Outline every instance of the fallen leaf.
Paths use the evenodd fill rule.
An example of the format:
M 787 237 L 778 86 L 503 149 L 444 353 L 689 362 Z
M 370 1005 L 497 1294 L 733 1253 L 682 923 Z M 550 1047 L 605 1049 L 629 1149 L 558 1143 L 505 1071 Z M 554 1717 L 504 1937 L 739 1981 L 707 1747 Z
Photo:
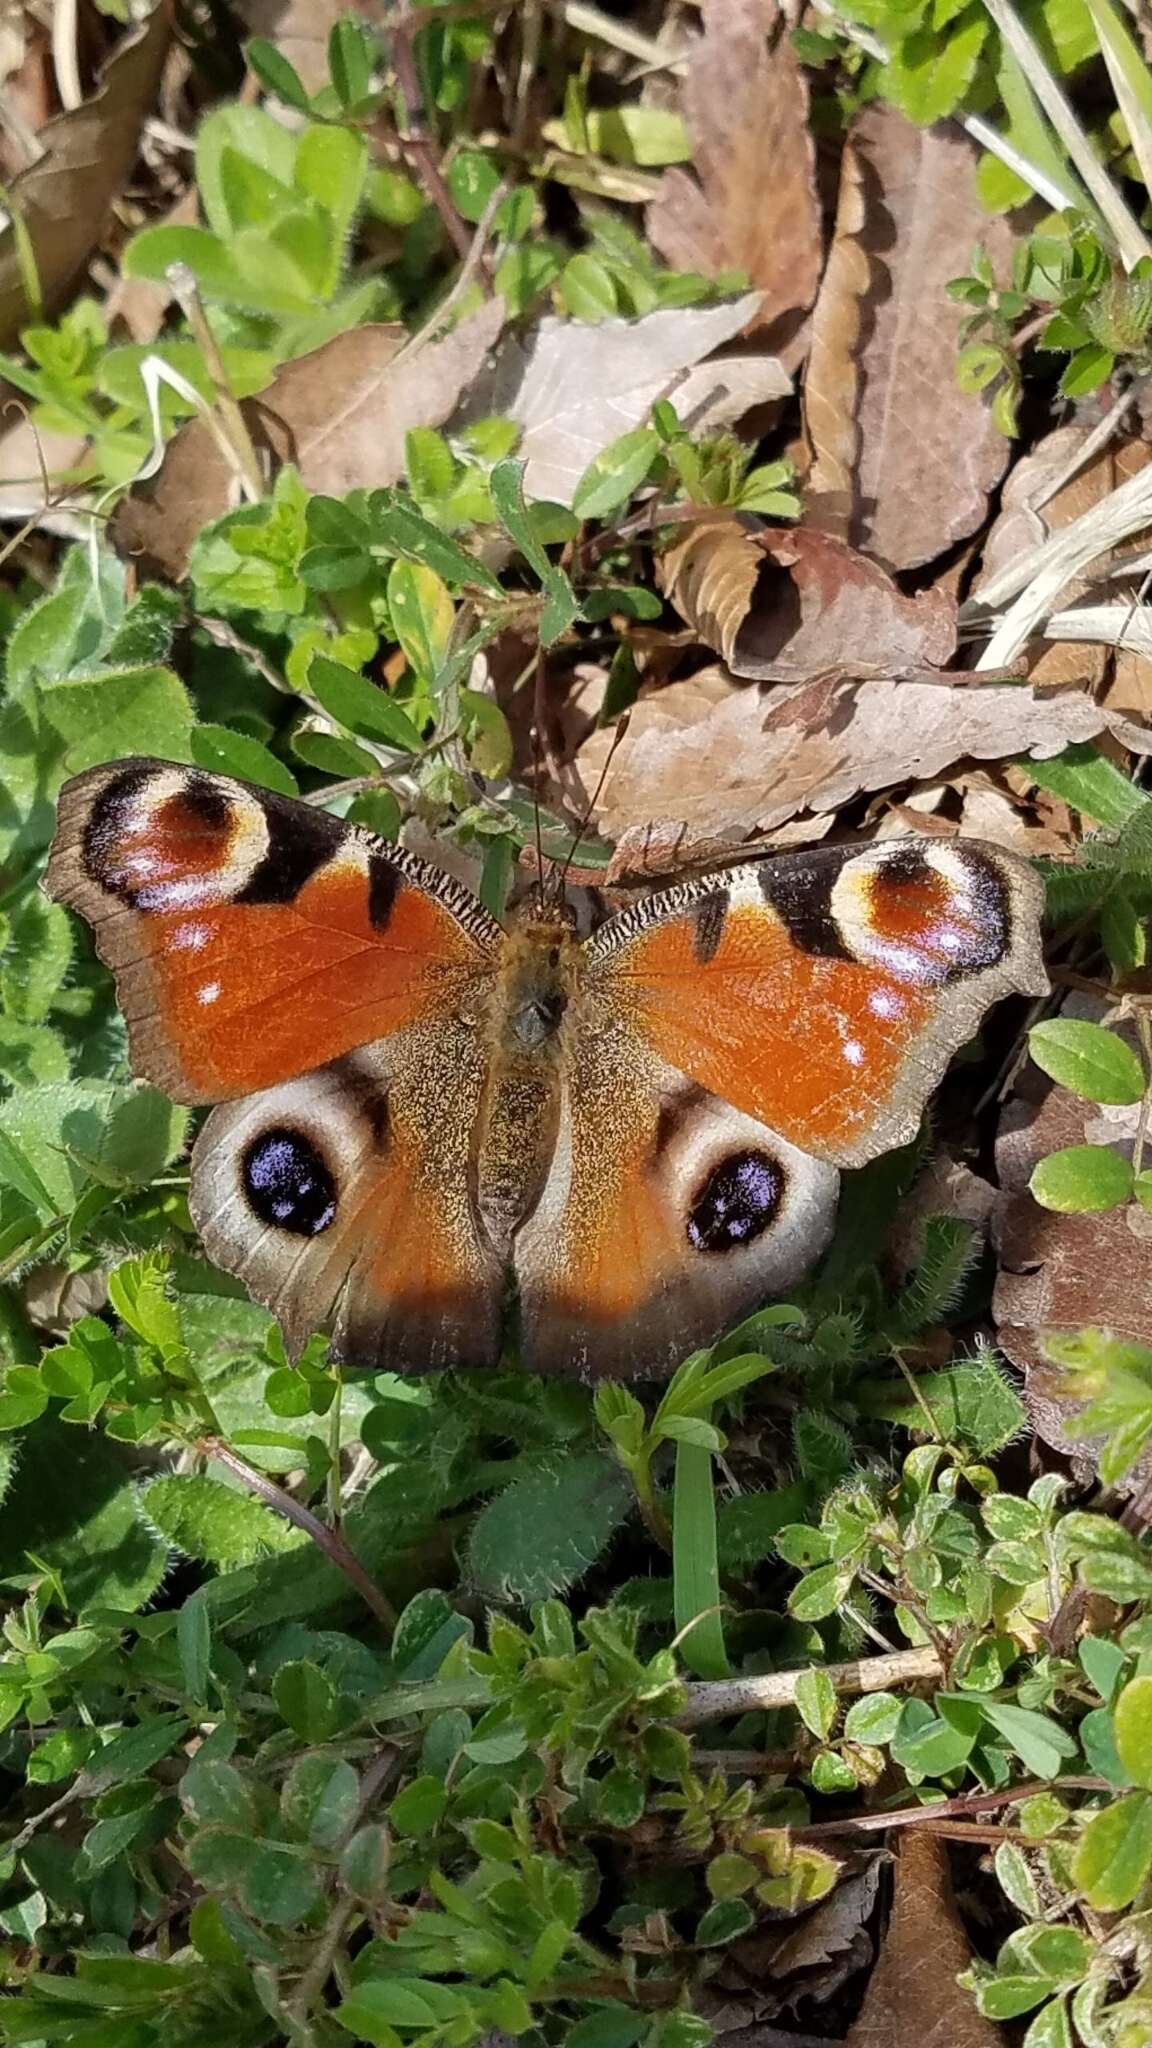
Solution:
M 373 489 L 395 484 L 404 474 L 406 431 L 417 426 L 438 426 L 456 409 L 463 389 L 474 379 L 503 322 L 503 302 L 494 298 L 442 339 L 426 343 L 397 360 L 406 336 L 399 326 L 372 324 L 349 329 L 309 354 L 283 365 L 266 391 L 244 402 L 243 410 L 255 443 L 269 452 L 275 463 L 295 463 L 308 489 L 338 495 L 358 487 Z M 112 522 L 113 541 L 121 552 L 142 557 L 147 571 L 177 580 L 184 574 L 191 544 L 204 524 L 224 513 L 234 501 L 235 473 L 203 422 L 194 419 L 172 439 L 157 479 L 134 487 L 119 504 Z
M 817 289 L 822 258 L 821 215 L 815 186 L 814 149 L 808 121 L 808 89 L 777 0 L 711 0 L 704 12 L 704 33 L 693 53 L 683 93 L 683 110 L 692 139 L 695 176 L 680 167 L 667 170 L 646 217 L 649 240 L 672 267 L 711 276 L 742 270 L 763 295 L 754 323 L 780 345 L 793 336 Z
M 91 498 L 83 490 L 58 484 L 56 479 L 79 467 L 89 448 L 85 436 L 49 433 L 33 427 L 20 400 L 4 405 L 0 435 L 0 521 L 9 524 L 33 523 L 39 530 L 72 540 L 87 536 L 91 522 L 82 515 Z M 45 498 L 44 471 L 48 477 L 52 501 Z
M 90 99 L 44 124 L 38 137 L 44 154 L 13 180 L 6 197 L 10 220 L 0 236 L 0 346 L 7 347 L 34 315 L 26 293 L 10 214 L 17 213 L 33 249 L 44 309 L 51 314 L 65 302 L 102 234 L 112 201 L 120 192 L 136 159 L 142 122 L 153 101 L 171 34 L 168 10 L 160 5 L 145 24 L 125 37 L 104 67 L 99 86 Z
M 615 439 L 645 422 L 656 399 L 667 396 L 692 412 L 697 432 L 702 414 L 719 405 L 733 371 L 725 360 L 707 365 L 688 380 L 687 399 L 679 400 L 681 380 L 716 349 L 736 336 L 760 304 L 755 293 L 707 307 L 660 309 L 633 321 L 610 319 L 591 325 L 546 316 L 524 344 L 511 337 L 501 346 L 493 366 L 470 395 L 464 417 L 470 420 L 492 412 L 508 416 L 523 429 L 516 454 L 525 463 L 524 486 L 527 497 L 568 504 L 588 465 Z M 785 371 L 771 358 L 765 358 L 768 395 L 785 395 L 791 387 Z
M 1110 445 L 1054 492 L 1051 488 L 1086 444 L 1093 430 L 1083 425 L 1056 428 L 1014 466 L 1002 493 L 1001 508 L 984 545 L 980 573 L 971 595 L 978 602 L 985 588 L 1002 569 L 1093 508 L 1152 460 L 1152 449 L 1142 440 Z M 1110 657 L 1104 635 L 1094 642 L 1078 637 L 1069 628 L 1065 614 L 1081 610 L 1090 591 L 1101 586 L 1118 559 L 1117 550 L 1110 550 L 1093 563 L 1091 576 L 1077 575 L 1060 594 L 1060 611 L 1047 623 L 1044 636 L 1030 641 L 1023 652 L 1027 673 L 1038 686 L 1060 687 L 1072 680 L 1093 688 L 1113 707 L 1146 715 L 1152 708 L 1152 664 L 1146 651 L 1123 645 Z M 1131 624 L 1131 605 L 1123 605 L 1123 624 Z
M 957 1975 L 972 1964 L 972 1952 L 953 1899 L 946 1848 L 942 1840 L 914 1826 L 901 1834 L 896 1853 L 892 1911 L 884 1942 L 859 2015 L 845 2037 L 845 2048 L 903 2048 L 912 2040 L 918 2048 L 1004 2048 L 1001 2028 L 978 2013 L 970 1993 L 956 1984 Z
M 737 517 L 723 513 L 702 516 L 663 554 L 661 565 L 663 585 L 672 603 L 708 646 L 722 655 L 734 674 L 759 681 L 796 682 L 835 669 L 852 676 L 890 675 L 943 666 L 956 648 L 956 605 L 949 593 L 937 589 L 906 598 L 883 569 L 835 537 L 801 528 L 751 530 Z
M 1006 274 L 1013 241 L 1008 225 L 985 215 L 975 195 L 973 154 L 961 133 L 946 125 L 917 128 L 895 108 L 877 103 L 865 108 L 854 121 L 833 249 L 813 317 L 813 350 L 804 393 L 808 439 L 821 463 L 817 487 L 832 497 L 830 530 L 840 533 L 845 471 L 852 503 L 847 537 L 896 569 L 929 562 L 976 529 L 984 519 L 988 496 L 1006 469 L 1011 444 L 996 428 L 983 398 L 962 392 L 955 381 L 956 340 L 965 309 L 947 298 L 947 282 L 968 270 L 974 244 L 984 244 L 999 275 Z
M 1090 739 L 1113 723 L 1109 713 L 1080 692 L 1040 695 L 1025 686 L 948 679 L 846 682 L 842 676 L 830 676 L 767 697 L 757 688 L 736 689 L 714 706 L 693 704 L 687 719 L 677 721 L 666 703 L 678 686 L 637 703 L 609 766 L 595 812 L 599 830 L 618 843 L 606 879 L 665 872 L 694 860 L 713 859 L 804 812 L 833 812 L 860 794 L 906 782 L 934 780 L 955 763 L 967 759 L 1048 758 L 1075 741 Z M 591 794 L 614 740 L 610 731 L 595 733 L 578 756 L 582 784 Z

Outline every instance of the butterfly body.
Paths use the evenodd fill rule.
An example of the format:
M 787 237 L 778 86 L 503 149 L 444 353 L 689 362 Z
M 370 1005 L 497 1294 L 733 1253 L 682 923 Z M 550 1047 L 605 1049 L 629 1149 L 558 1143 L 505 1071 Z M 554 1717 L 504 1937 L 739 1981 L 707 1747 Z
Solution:
M 582 942 L 565 918 L 528 913 L 502 927 L 464 889 L 427 863 L 315 808 L 195 770 L 145 760 L 93 769 L 66 787 L 46 886 L 88 918 L 117 981 L 135 1070 L 187 1104 L 216 1103 L 195 1146 L 189 1204 L 208 1253 L 277 1313 L 291 1347 L 327 1325 L 336 1354 L 354 1364 L 412 1370 L 499 1362 L 516 1296 L 524 1362 L 541 1372 L 657 1374 L 799 1276 L 826 1245 L 834 1223 L 838 1172 L 910 1138 L 947 1060 L 1002 994 L 1042 991 L 1039 884 L 1027 866 L 994 848 L 908 840 L 755 862 L 648 897 Z

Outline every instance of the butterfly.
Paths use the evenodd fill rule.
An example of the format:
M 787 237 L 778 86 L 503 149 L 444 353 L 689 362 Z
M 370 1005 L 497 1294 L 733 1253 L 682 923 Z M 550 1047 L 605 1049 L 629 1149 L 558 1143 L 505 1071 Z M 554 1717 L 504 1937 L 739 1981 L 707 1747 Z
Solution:
M 215 1104 L 193 1148 L 189 1205 L 207 1253 L 279 1317 L 291 1351 L 327 1326 L 336 1358 L 359 1366 L 413 1371 L 498 1364 L 513 1314 L 525 1368 L 592 1378 L 658 1375 L 800 1277 L 827 1246 L 835 1219 L 839 1172 L 910 1140 L 949 1059 L 999 997 L 1047 989 L 1040 948 L 1041 882 L 1022 859 L 974 841 L 911 838 L 770 857 L 649 895 L 581 940 L 563 914 L 529 906 L 501 925 L 464 886 L 422 859 L 320 809 L 229 778 L 153 759 L 93 768 L 65 785 L 45 887 L 86 918 L 116 982 L 135 1072 L 186 1105 Z

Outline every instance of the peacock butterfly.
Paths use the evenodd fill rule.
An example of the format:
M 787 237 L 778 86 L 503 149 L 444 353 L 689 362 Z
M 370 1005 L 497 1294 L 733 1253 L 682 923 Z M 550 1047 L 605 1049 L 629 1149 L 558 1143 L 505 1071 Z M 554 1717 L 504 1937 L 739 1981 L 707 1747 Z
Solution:
M 187 1105 L 216 1104 L 195 1145 L 189 1202 L 207 1252 L 280 1317 L 290 1347 L 327 1325 L 336 1357 L 357 1365 L 413 1371 L 498 1364 L 514 1294 L 526 1368 L 591 1377 L 657 1375 L 769 1296 L 789 1288 L 825 1247 L 833 1226 L 839 1173 L 909 1139 L 948 1060 L 999 997 L 1046 990 L 1040 947 L 1041 883 L 1023 861 L 988 845 L 914 838 L 761 859 L 651 895 L 581 941 L 561 914 L 522 913 L 503 927 L 462 886 L 423 860 L 311 806 L 227 778 L 149 759 L 95 767 L 66 785 L 45 886 L 92 924 L 99 953 L 115 973 L 136 1072 Z

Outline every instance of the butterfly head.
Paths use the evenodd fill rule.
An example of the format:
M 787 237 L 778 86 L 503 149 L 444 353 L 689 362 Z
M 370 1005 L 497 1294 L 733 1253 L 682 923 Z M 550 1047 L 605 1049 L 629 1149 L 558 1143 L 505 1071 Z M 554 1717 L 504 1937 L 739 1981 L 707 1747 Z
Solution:
M 525 1050 L 535 1050 L 556 1038 L 575 991 L 579 966 L 580 942 L 569 918 L 563 914 L 541 915 L 532 910 L 508 932 L 503 970 L 497 1000 L 504 1027 L 514 1041 Z

